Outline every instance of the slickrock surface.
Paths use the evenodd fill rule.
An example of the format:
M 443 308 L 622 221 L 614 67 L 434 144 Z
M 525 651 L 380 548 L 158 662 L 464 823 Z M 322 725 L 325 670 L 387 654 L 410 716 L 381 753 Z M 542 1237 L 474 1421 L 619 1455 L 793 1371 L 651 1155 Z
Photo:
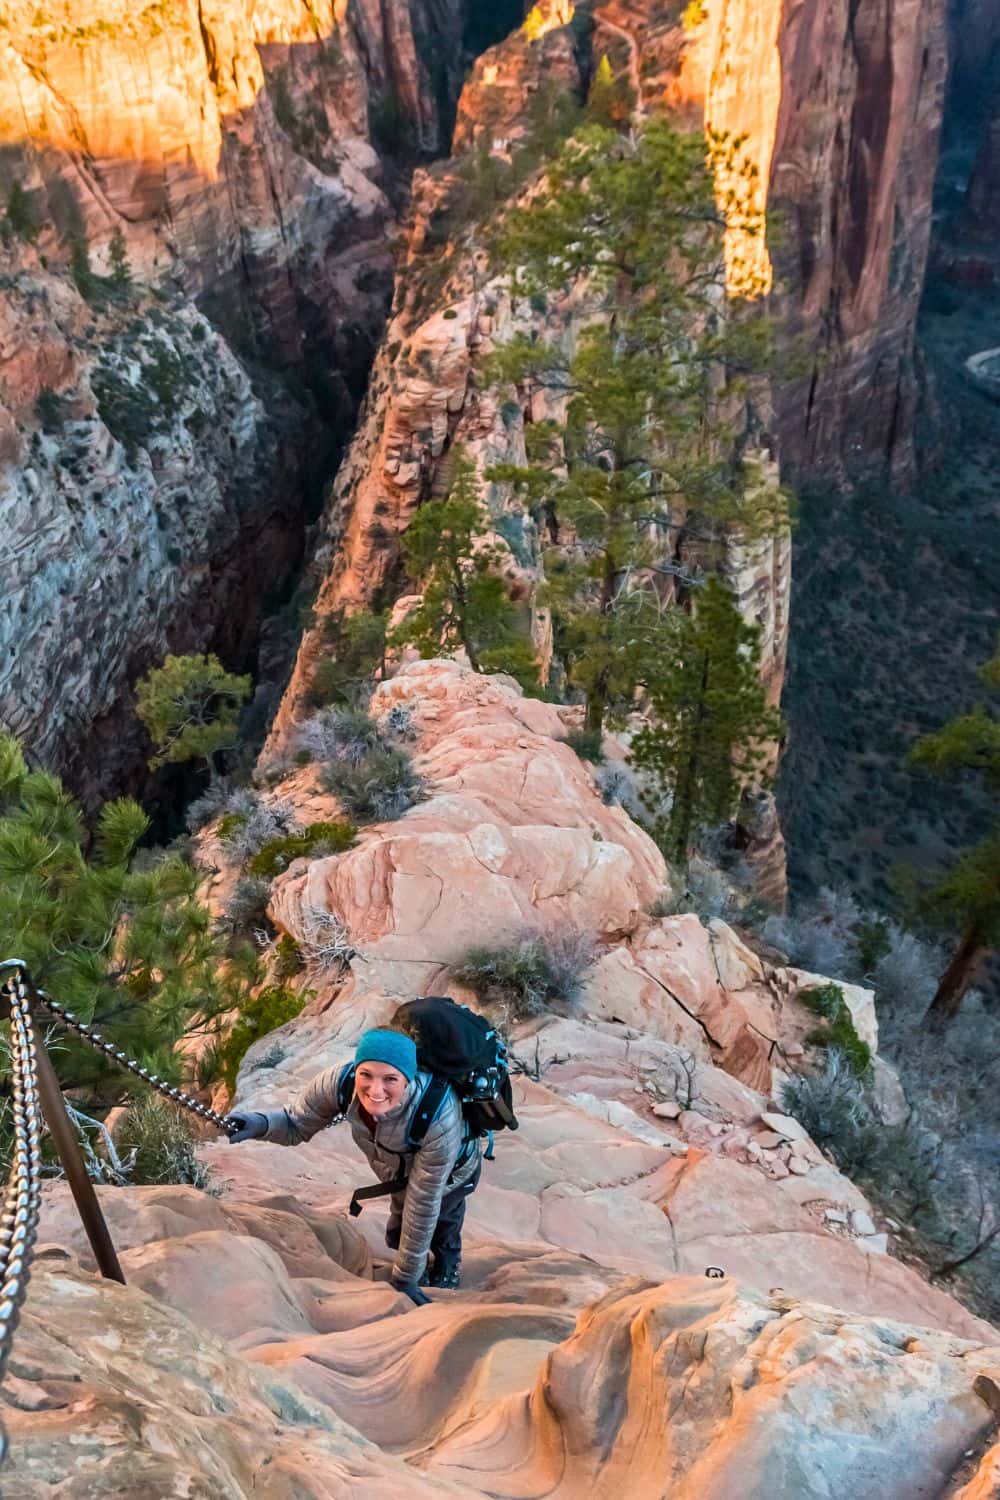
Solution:
M 947 1494 L 948 1482 L 966 1451 L 994 1426 L 992 1414 L 970 1387 L 983 1370 L 996 1371 L 996 1351 L 982 1351 L 896 1323 L 875 1324 L 777 1295 L 768 1300 L 740 1295 L 732 1285 L 690 1278 L 659 1286 L 622 1287 L 584 1314 L 574 1337 L 554 1351 L 530 1394 L 514 1397 L 442 1445 L 430 1461 L 430 1472 L 464 1480 L 495 1496 L 606 1497 L 626 1493 L 677 1500 L 727 1500 L 737 1495 L 789 1500 L 846 1490 L 860 1500 L 887 1496 L 929 1497 Z
M 123 1500 L 140 1495 L 168 1500 L 347 1500 L 361 1491 L 377 1500 L 398 1500 L 398 1495 L 472 1497 L 479 1492 L 435 1476 L 426 1479 L 364 1440 L 359 1433 L 280 1374 L 246 1361 L 220 1341 L 140 1291 L 82 1275 L 73 1265 L 50 1262 L 37 1271 L 5 1390 L 3 1416 L 14 1445 L 3 1477 L 4 1500 Z
M 451 662 L 413 663 L 377 690 L 375 712 L 412 704 L 414 747 L 430 796 L 396 823 L 368 828 L 358 849 L 294 866 L 274 883 L 274 909 L 292 930 L 306 885 L 342 919 L 363 952 L 299 1017 L 254 1044 L 240 1071 L 238 1104 L 275 1106 L 322 1068 L 349 1058 L 361 1029 L 388 1020 L 399 997 L 431 984 L 442 991 L 462 945 L 507 939 L 525 922 L 550 933 L 584 921 L 598 939 L 598 957 L 576 1006 L 510 1025 L 518 1132 L 502 1134 L 468 1210 L 461 1291 L 438 1293 L 420 1310 L 386 1284 L 385 1202 L 350 1220 L 346 1206 L 368 1171 L 345 1129 L 324 1130 L 301 1148 L 207 1140 L 199 1149 L 213 1191 L 184 1187 L 97 1189 L 130 1286 L 100 1284 L 66 1184 L 45 1185 L 38 1263 L 0 1407 L 13 1446 L 3 1496 L 79 1500 L 148 1494 L 190 1500 L 303 1500 L 358 1492 L 545 1500 L 631 1493 L 654 1500 L 792 1500 L 847 1492 L 864 1500 L 984 1500 L 995 1473 L 1000 1334 L 894 1257 L 880 1216 L 781 1106 L 781 1079 L 809 1062 L 804 1039 L 816 1020 L 796 997 L 822 977 L 769 966 L 725 922 L 646 915 L 665 873 L 655 848 L 623 812 L 602 803 L 589 771 L 564 744 L 561 711 Z M 306 768 L 278 788 L 303 818 L 328 812 Z M 870 993 L 849 996 L 859 1031 L 878 1040 Z M 419 962 L 397 950 L 408 911 L 426 914 L 407 939 L 427 944 Z
M 417 763 L 431 794 L 397 822 L 365 833 L 358 848 L 341 857 L 312 861 L 276 883 L 272 902 L 275 918 L 286 931 L 303 936 L 313 909 L 333 911 L 363 954 L 352 969 L 366 989 L 431 992 L 443 966 L 460 959 L 473 932 L 481 943 L 510 941 L 535 926 L 549 931 L 570 928 L 600 937 L 629 933 L 666 884 L 666 867 L 655 845 L 619 808 L 604 805 L 583 762 L 563 742 L 567 725 L 556 707 L 520 695 L 520 690 L 483 677 L 453 662 L 415 662 L 377 690 L 371 705 L 376 718 L 399 704 L 411 709 L 420 752 Z

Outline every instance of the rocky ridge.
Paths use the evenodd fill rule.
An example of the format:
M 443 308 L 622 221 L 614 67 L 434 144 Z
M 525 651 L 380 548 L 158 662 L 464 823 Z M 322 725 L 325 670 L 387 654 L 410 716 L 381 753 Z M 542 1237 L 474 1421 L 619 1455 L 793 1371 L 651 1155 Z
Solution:
M 663 878 L 658 853 L 620 811 L 604 805 L 590 773 L 564 744 L 561 711 L 449 661 L 408 666 L 377 691 L 375 714 L 404 703 L 414 710 L 414 751 L 430 797 L 395 823 L 368 828 L 356 850 L 292 867 L 273 884 L 274 917 L 293 932 L 304 879 L 348 932 L 357 954 L 298 1017 L 246 1054 L 237 1098 L 264 1107 L 350 1051 L 361 1028 L 387 1018 L 400 993 L 447 985 L 447 965 L 459 942 L 502 941 L 515 922 L 548 931 L 593 922 L 600 957 L 575 1012 L 523 1021 L 512 1032 L 519 1131 L 503 1137 L 469 1208 L 463 1288 L 417 1310 L 384 1283 L 383 1208 L 350 1221 L 345 1205 L 364 1168 L 342 1131 L 325 1132 L 293 1151 L 262 1143 L 202 1145 L 216 1195 L 182 1187 L 98 1190 L 130 1285 L 99 1283 L 65 1184 L 45 1187 L 38 1267 L 2 1396 L 12 1447 L 4 1493 L 25 1500 L 48 1494 L 55 1473 L 67 1497 L 123 1496 L 140 1476 L 153 1493 L 238 1497 L 346 1496 L 361 1479 L 373 1493 L 563 1497 L 631 1489 L 648 1497 L 756 1495 L 785 1500 L 845 1487 L 861 1497 L 983 1497 L 995 1471 L 1000 1335 L 897 1259 L 874 1210 L 779 1105 L 781 1077 L 803 1064 L 810 1014 L 795 997 L 817 977 L 772 969 L 721 922 L 704 929 L 693 916 L 653 919 L 640 909 Z M 445 881 L 452 932 L 428 922 L 424 971 L 390 947 L 401 917 Z M 318 811 L 303 770 L 276 789 L 307 820 Z M 870 992 L 848 994 L 859 1034 L 878 1040 Z M 478 874 L 455 862 L 462 846 L 479 852 Z M 594 844 L 593 860 L 581 862 L 568 834 Z M 631 967 L 641 953 L 641 994 Z
M 527 426 L 560 414 L 555 396 L 487 385 L 481 371 L 491 352 L 518 333 L 571 344 L 584 316 L 572 291 L 540 307 L 512 298 L 504 277 L 491 273 L 474 223 L 457 222 L 451 192 L 471 149 L 485 145 L 502 156 L 516 149 L 528 131 L 534 105 L 548 91 L 579 99 L 586 89 L 588 64 L 576 28 L 556 23 L 535 40 L 520 30 L 477 60 L 459 100 L 454 159 L 444 170 L 416 175 L 409 235 L 398 273 L 396 304 L 375 364 L 359 430 L 330 491 L 312 568 L 318 583 L 314 627 L 304 633 L 291 681 L 274 722 L 267 753 L 280 754 L 310 698 L 313 674 L 329 643 L 330 624 L 341 614 L 390 600 L 399 569 L 399 541 L 420 501 L 446 492 L 451 451 L 460 444 L 484 473 L 493 463 L 524 463 Z M 787 648 L 790 548 L 788 534 L 750 544 L 731 541 L 724 571 L 748 619 L 761 627 L 761 667 L 772 703 L 780 697 Z M 506 485 L 484 483 L 484 501 L 495 528 L 489 541 L 507 555 L 511 593 L 530 604 L 532 637 L 545 672 L 551 659 L 551 622 L 536 600 L 542 542 L 535 523 Z M 779 905 L 784 901 L 784 850 L 771 799 L 765 795 L 747 824 L 748 855 L 756 866 L 758 890 Z M 733 436 L 766 489 L 778 485 L 777 464 L 757 433 L 758 415 L 750 402 L 733 411 Z M 590 44 L 591 61 L 619 39 L 620 28 L 601 8 Z

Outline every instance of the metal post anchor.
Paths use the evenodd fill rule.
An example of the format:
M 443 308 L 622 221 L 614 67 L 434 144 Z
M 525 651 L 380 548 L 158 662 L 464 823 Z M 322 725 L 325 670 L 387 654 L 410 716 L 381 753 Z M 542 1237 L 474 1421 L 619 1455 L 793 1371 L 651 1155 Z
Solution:
M 80 1147 L 66 1108 L 55 1071 L 46 1051 L 35 1015 L 37 1054 L 36 1062 L 39 1101 L 55 1147 L 63 1167 L 101 1275 L 125 1285 L 125 1278 L 92 1182 L 88 1174 Z M 0 965 L 0 1017 L 9 1016 L 9 1004 L 3 983 L 3 970 L 18 967 L 26 991 L 32 1003 L 38 998 L 27 968 L 16 961 Z

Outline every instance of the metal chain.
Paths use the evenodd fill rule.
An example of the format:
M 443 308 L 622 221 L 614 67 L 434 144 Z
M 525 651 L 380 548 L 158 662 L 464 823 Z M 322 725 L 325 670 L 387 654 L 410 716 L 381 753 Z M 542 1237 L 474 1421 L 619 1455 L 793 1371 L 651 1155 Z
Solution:
M 37 1056 L 28 989 L 23 971 L 16 969 L 4 981 L 10 1003 L 10 1039 L 12 1070 L 12 1108 L 15 1146 L 0 1219 L 0 1382 L 4 1377 L 29 1280 L 31 1253 L 36 1237 L 40 1204 L 41 1124 L 37 1074 Z M 0 1464 L 7 1456 L 8 1438 L 0 1423 Z
M 111 1059 L 120 1067 L 133 1073 L 165 1097 L 217 1126 L 229 1135 L 240 1128 L 230 1119 L 201 1104 L 182 1090 L 167 1084 L 111 1043 L 104 1040 L 99 1031 L 81 1021 L 42 990 L 36 990 L 37 997 L 49 1012 L 61 1023 Z

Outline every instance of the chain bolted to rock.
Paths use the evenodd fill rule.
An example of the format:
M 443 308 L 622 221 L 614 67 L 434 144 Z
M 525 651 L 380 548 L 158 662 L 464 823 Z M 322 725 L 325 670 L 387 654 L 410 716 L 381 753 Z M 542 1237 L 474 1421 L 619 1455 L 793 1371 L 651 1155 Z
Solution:
M 162 1095 L 229 1134 L 233 1133 L 239 1128 L 232 1120 L 203 1105 L 182 1090 L 168 1084 L 102 1037 L 100 1032 L 81 1021 L 40 989 L 36 994 L 43 1005 L 60 1023 L 107 1056 L 122 1068 L 133 1073 Z
M 5 986 L 9 1002 L 10 1043 L 12 1082 L 11 1106 L 14 1135 L 14 1151 L 0 1218 L 0 1382 L 4 1378 L 29 1279 L 31 1253 L 37 1232 L 40 1205 L 41 1115 L 37 1075 L 37 1046 L 33 1028 L 28 988 L 22 970 L 16 969 L 6 979 Z M 6 1431 L 0 1423 L 0 1464 L 6 1459 L 8 1444 Z
M 0 1216 L 0 1383 L 4 1378 L 30 1275 L 31 1254 L 37 1234 L 41 1197 L 41 1132 L 44 1115 L 61 1154 L 103 1275 L 124 1280 L 90 1183 L 74 1182 L 65 1134 L 73 1135 L 67 1118 L 61 1121 L 62 1131 L 52 1112 L 53 1094 L 59 1105 L 56 1114 L 63 1114 L 57 1080 L 35 1032 L 32 1005 L 36 1000 L 56 1021 L 168 1099 L 232 1136 L 239 1126 L 160 1078 L 102 1037 L 99 1031 L 83 1022 L 32 984 L 26 964 L 19 960 L 0 962 L 0 997 L 10 1024 L 11 1110 L 15 1145 Z M 0 1466 L 8 1454 L 8 1439 L 0 1422 Z M 87 1173 L 76 1150 L 78 1172 L 85 1178 Z M 92 1214 L 80 1199 L 90 1195 Z

